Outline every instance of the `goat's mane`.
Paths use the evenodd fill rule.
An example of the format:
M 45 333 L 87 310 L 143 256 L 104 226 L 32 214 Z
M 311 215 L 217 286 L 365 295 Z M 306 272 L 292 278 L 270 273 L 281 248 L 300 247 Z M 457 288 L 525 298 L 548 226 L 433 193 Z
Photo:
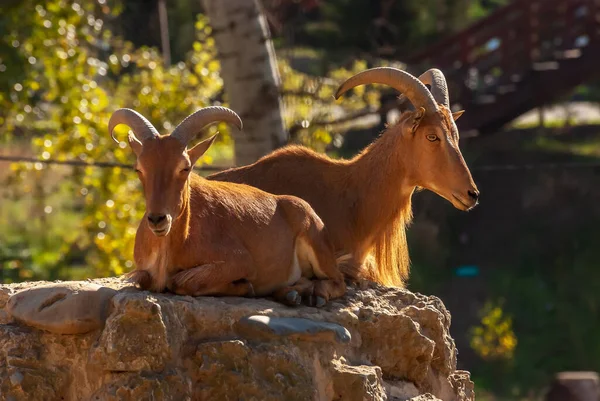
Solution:
M 371 258 L 373 263 L 368 263 L 367 270 L 371 280 L 390 286 L 404 287 L 405 283 L 409 276 L 410 266 L 410 261 L 407 240 L 406 231 L 412 220 L 412 211 L 411 198 L 409 197 L 408 202 L 404 204 L 395 217 L 387 226 L 387 229 L 382 232 L 375 240 L 372 250 L 373 254 Z M 440 107 L 442 118 L 448 129 L 452 131 L 453 119 L 451 112 L 446 107 Z M 403 114 L 395 125 L 399 125 L 406 113 Z
M 411 203 L 409 198 L 408 202 L 393 220 L 388 224 L 386 229 L 376 238 L 372 249 L 375 265 L 368 269 L 372 280 L 387 286 L 391 286 L 404 287 L 405 283 L 409 276 L 410 264 L 407 241 L 406 230 L 412 219 L 412 210 Z
M 394 212 L 386 226 L 386 228 L 375 237 L 371 251 L 372 255 L 368 257 L 365 268 L 372 280 L 387 286 L 391 286 L 404 287 L 405 283 L 409 276 L 410 264 L 406 233 L 406 230 L 412 219 L 411 195 L 409 196 L 406 203 L 397 205 L 398 209 Z M 383 133 L 372 143 L 372 147 L 386 145 L 383 141 L 393 140 L 393 136 L 384 137 Z M 390 130 L 401 129 L 400 126 L 406 116 L 402 116 L 396 124 L 386 127 L 386 130 Z M 395 135 L 402 135 L 398 133 Z
M 182 223 L 183 227 L 183 239 L 186 240 L 188 239 L 190 230 L 191 208 L 191 189 L 193 184 L 192 181 L 196 181 L 199 177 L 196 173 L 192 172 L 188 178 L 185 184 L 184 189 L 181 200 L 182 206 L 180 214 L 176 220 L 183 219 Z

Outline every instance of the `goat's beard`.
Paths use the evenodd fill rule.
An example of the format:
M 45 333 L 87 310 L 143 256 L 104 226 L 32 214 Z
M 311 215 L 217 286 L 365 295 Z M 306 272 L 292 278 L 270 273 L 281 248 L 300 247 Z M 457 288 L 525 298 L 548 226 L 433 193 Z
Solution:
M 153 234 L 158 237 L 163 237 L 167 236 L 170 232 L 170 226 L 162 230 L 156 230 L 152 229 Z

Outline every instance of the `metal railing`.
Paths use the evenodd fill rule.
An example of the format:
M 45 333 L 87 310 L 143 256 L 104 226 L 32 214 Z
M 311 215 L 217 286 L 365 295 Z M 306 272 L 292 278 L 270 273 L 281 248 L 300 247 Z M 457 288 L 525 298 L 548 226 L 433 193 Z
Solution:
M 467 28 L 428 47 L 409 58 L 408 62 L 413 73 L 419 73 L 428 68 L 435 67 L 441 69 L 447 77 L 452 102 L 458 107 L 470 109 L 492 104 L 505 109 L 506 117 L 500 120 L 509 120 L 518 116 L 517 112 L 523 112 L 522 108 L 510 107 L 513 101 L 510 94 L 517 93 L 525 87 L 530 93 L 532 88 L 521 83 L 537 79 L 535 75 L 547 70 L 560 75 L 561 63 L 578 60 L 582 63 L 596 63 L 596 69 L 600 72 L 600 57 L 596 56 L 594 49 L 600 43 L 600 0 L 517 0 Z M 550 93 L 545 89 L 543 96 L 531 93 L 527 95 L 540 98 L 536 103 L 564 93 L 564 85 L 558 85 L 556 93 Z M 486 128 L 485 118 L 471 119 L 465 114 L 467 126 L 472 129 Z M 499 120 L 496 112 L 489 118 Z M 574 81 L 580 82 L 586 76 Z M 584 54 L 592 57 L 584 58 Z

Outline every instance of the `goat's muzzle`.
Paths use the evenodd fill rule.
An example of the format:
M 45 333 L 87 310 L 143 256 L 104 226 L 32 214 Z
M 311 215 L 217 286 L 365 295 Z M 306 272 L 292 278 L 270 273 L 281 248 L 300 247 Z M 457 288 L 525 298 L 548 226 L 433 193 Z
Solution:
M 474 188 L 467 191 L 466 194 L 455 193 L 451 194 L 453 199 L 451 201 L 455 207 L 459 209 L 464 211 L 468 211 L 472 209 L 478 205 L 478 201 L 480 193 L 476 188 Z
M 157 213 L 148 213 L 147 218 L 148 226 L 155 235 L 160 237 L 165 236 L 169 233 L 171 226 L 172 219 L 170 215 L 163 214 Z

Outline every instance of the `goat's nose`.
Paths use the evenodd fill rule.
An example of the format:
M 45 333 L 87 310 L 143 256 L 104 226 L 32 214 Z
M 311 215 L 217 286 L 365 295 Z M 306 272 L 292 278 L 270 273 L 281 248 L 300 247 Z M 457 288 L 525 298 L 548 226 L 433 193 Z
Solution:
M 157 225 L 166 219 L 166 215 L 162 214 L 148 214 L 148 216 L 147 217 L 150 223 L 155 226 Z
M 477 201 L 479 197 L 480 194 L 479 191 L 475 190 L 470 190 L 469 189 L 468 194 L 473 200 Z

